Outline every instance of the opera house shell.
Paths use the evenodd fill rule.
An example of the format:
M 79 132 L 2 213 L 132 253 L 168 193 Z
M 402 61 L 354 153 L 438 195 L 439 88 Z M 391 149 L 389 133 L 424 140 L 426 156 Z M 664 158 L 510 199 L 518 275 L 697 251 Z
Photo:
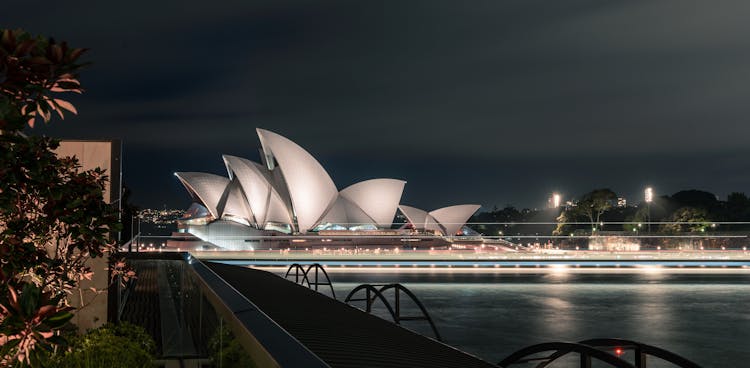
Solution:
M 224 155 L 223 159 L 227 172 L 227 176 L 196 172 L 180 172 L 174 173 L 193 199 L 193 204 L 179 223 L 183 229 L 201 239 L 223 249 L 246 250 L 262 247 L 262 237 L 286 235 L 303 237 L 315 234 L 397 234 L 392 223 L 399 210 L 409 222 L 401 229 L 443 236 L 456 234 L 462 230 L 466 221 L 481 206 L 477 205 L 461 205 L 442 208 L 429 212 L 399 204 L 406 182 L 398 179 L 373 179 L 360 182 L 339 190 L 321 164 L 309 153 L 291 140 L 268 130 L 256 129 L 262 147 L 260 163 L 236 156 Z

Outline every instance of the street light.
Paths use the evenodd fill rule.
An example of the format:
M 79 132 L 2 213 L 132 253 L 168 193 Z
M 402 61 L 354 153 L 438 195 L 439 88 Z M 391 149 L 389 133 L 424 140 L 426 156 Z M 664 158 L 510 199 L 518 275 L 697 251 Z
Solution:
M 552 202 L 553 208 L 559 208 L 561 200 L 561 195 L 558 193 L 553 193 L 552 198 Z
M 651 231 L 651 221 L 650 208 L 650 204 L 653 200 L 653 189 L 650 187 L 646 187 L 644 192 L 645 200 L 647 207 L 648 229 L 649 234 Z

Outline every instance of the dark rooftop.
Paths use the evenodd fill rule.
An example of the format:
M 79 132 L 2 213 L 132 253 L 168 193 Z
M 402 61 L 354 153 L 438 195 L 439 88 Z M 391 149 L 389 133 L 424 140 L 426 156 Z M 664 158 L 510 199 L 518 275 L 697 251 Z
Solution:
M 256 305 L 271 318 L 319 357 L 332 367 L 411 367 L 496 367 L 487 362 L 444 344 L 416 333 L 299 285 L 268 272 L 236 266 L 206 262 L 210 268 Z

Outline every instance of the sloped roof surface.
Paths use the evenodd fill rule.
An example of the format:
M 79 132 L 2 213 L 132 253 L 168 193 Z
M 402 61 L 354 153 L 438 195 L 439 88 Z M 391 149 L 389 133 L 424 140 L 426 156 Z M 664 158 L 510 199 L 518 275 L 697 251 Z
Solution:
M 338 194 L 338 190 L 328 174 L 318 161 L 313 158 L 308 152 L 292 141 L 276 133 L 261 129 L 257 129 L 258 134 L 264 151 L 267 155 L 271 154 L 278 164 L 278 168 L 282 173 L 288 188 L 294 213 L 296 217 L 300 232 L 306 232 L 314 227 L 333 203 Z
M 229 182 L 228 178 L 213 174 L 198 172 L 177 172 L 175 174 L 188 191 L 206 207 L 215 219 L 220 218 L 219 205 L 223 194 Z
M 402 180 L 388 179 L 374 179 L 361 182 L 352 185 L 344 189 L 340 193 L 341 196 L 347 199 L 357 206 L 374 221 L 376 225 L 383 227 L 389 227 L 393 220 L 405 186 L 406 182 Z
M 482 206 L 479 205 L 468 204 L 464 205 L 458 205 L 446 207 L 434 210 L 428 213 L 445 229 L 445 235 L 455 235 L 457 232 L 476 211 Z

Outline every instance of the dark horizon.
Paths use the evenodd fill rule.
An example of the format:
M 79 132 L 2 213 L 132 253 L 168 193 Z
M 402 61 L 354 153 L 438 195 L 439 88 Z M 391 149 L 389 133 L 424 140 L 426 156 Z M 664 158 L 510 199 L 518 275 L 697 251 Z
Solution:
M 731 192 L 750 192 L 749 134 L 750 54 L 744 35 L 750 33 L 750 3 L 736 0 L 713 2 L 664 0 L 627 2 L 578 0 L 562 3 L 547 1 L 474 2 L 470 7 L 449 2 L 380 3 L 228 2 L 223 4 L 136 0 L 125 4 L 82 2 L 45 4 L 45 11 L 29 12 L 18 2 L 8 4 L 5 27 L 19 28 L 91 49 L 84 59 L 94 63 L 80 75 L 87 93 L 70 98 L 81 114 L 28 132 L 75 139 L 117 138 L 123 141 L 124 183 L 133 190 L 132 202 L 143 207 L 187 208 L 189 197 L 172 175 L 174 171 L 224 172 L 220 154 L 231 154 L 253 159 L 257 158 L 256 126 L 272 130 L 295 141 L 320 160 L 340 189 L 362 180 L 385 176 L 407 180 L 402 203 L 429 209 L 457 203 L 479 203 L 485 212 L 495 206 L 541 208 L 552 191 L 573 198 L 595 188 L 607 187 L 631 201 L 640 201 L 644 187 L 651 185 L 660 196 L 687 189 L 705 190 L 724 198 Z

